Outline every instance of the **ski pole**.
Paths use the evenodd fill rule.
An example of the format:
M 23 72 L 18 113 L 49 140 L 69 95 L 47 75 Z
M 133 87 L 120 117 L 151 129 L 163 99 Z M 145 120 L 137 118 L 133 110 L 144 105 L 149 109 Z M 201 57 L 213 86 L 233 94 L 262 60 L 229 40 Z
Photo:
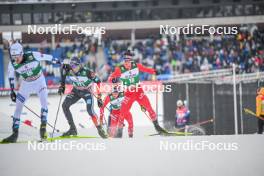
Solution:
M 25 105 L 24 106 L 24 107 L 36 116 L 41 119 L 41 117 L 31 109 Z M 54 128 L 51 124 L 47 122 L 48 125 L 52 128 Z M 56 130 L 57 132 L 61 132 L 57 129 Z
M 97 100 L 98 98 L 92 91 L 91 89 L 90 92 Z M 103 117 L 103 118 L 105 122 L 105 123 L 108 127 L 107 122 L 104 116 Z M 104 107 L 110 112 L 110 116 L 111 114 L 111 112 L 108 107 Z
M 144 113 L 148 118 L 151 122 L 153 122 L 149 115 L 145 112 L 147 111 L 143 111 Z
M 54 124 L 53 130 L 52 133 L 51 137 L 52 139 L 54 134 L 55 128 L 57 121 L 58 116 L 61 104 L 62 97 L 62 93 L 60 96 L 59 105 L 57 110 L 56 117 Z
M 247 108 L 244 108 L 245 113 L 249 114 L 258 118 L 262 120 L 264 120 L 264 118 L 256 115 L 253 111 Z
M 192 125 L 189 126 L 192 126 L 201 125 L 213 122 L 214 121 L 212 117 L 211 119 L 200 122 L 198 122 Z M 183 130 L 186 128 L 184 127 L 180 128 L 177 130 Z

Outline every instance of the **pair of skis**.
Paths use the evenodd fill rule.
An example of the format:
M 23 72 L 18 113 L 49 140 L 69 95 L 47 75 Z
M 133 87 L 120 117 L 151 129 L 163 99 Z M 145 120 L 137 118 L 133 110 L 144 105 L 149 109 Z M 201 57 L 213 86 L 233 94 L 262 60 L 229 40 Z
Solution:
M 64 136 L 60 136 L 56 137 L 51 137 L 44 140 L 33 140 L 29 141 L 31 140 L 27 141 L 18 141 L 15 143 L 21 143 L 36 142 L 34 141 L 39 142 L 53 142 L 57 140 L 61 140 L 70 139 L 70 140 L 77 139 L 91 139 L 98 138 L 100 137 L 92 136 L 68 136 L 62 137 Z M 0 144 L 10 144 L 12 143 L 8 143 L 0 142 Z
M 167 136 L 180 136 L 189 135 L 193 135 L 193 133 L 186 132 L 188 133 L 182 132 L 169 132 L 168 130 L 168 132 L 164 134 L 159 134 L 157 133 L 148 135 L 150 136 L 154 136 L 158 135 Z M 253 116 L 264 121 L 264 118 L 256 115 L 256 113 L 255 113 L 251 110 L 247 108 L 244 108 L 244 111 L 245 113 Z M 190 126 L 197 126 L 213 122 L 213 119 L 211 119 L 201 122 L 199 122 L 193 125 Z M 179 128 L 181 129 L 177 129 L 179 130 L 183 130 L 185 128 Z
M 189 128 L 194 128 L 197 132 L 193 131 L 195 130 L 190 130 L 190 132 L 180 132 L 180 131 L 185 129 L 185 127 L 177 129 L 180 130 L 175 132 L 173 131 L 168 131 L 165 133 L 158 133 L 147 135 L 150 136 L 158 136 L 156 135 L 165 136 L 186 136 L 201 135 L 205 135 L 205 133 L 202 128 L 199 128 L 200 125 L 203 125 L 208 123 L 212 123 L 214 121 L 213 118 L 200 122 L 198 122 L 194 124 L 189 126 Z

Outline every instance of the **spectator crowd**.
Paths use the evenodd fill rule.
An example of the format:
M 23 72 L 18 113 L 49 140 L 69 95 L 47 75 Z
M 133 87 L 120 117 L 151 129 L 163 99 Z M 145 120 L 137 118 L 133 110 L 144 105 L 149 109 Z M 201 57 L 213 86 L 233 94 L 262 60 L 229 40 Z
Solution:
M 132 46 L 131 41 L 119 40 L 113 40 L 109 38 L 104 39 L 102 45 L 105 58 L 98 58 L 98 41 L 92 38 L 81 36 L 75 39 L 72 45 L 65 45 L 66 41 L 62 41 L 61 44 L 57 44 L 56 48 L 52 51 L 49 47 L 37 48 L 30 48 L 26 46 L 24 50 L 37 50 L 47 54 L 52 54 L 54 57 L 63 59 L 75 56 L 81 59 L 82 63 L 86 65 L 96 72 L 98 72 L 103 81 L 106 81 L 110 73 L 113 71 L 114 67 L 122 63 L 123 54 L 128 48 L 134 53 L 133 60 L 147 66 L 157 69 L 157 73 L 161 75 L 162 79 L 166 79 L 173 75 L 184 73 L 196 72 L 214 70 L 226 68 L 230 68 L 234 62 L 237 66 L 237 72 L 242 73 L 250 73 L 258 71 L 264 71 L 264 31 L 259 29 L 254 31 L 244 30 L 240 30 L 237 35 L 231 35 L 199 36 L 180 36 L 178 39 L 174 36 L 150 36 L 143 40 L 136 40 Z M 43 62 L 43 66 L 48 85 L 58 84 L 60 75 L 59 65 L 55 66 L 47 62 Z M 149 80 L 152 76 L 143 73 L 140 78 L 143 80 Z M 98 64 L 98 59 L 104 59 L 106 63 L 100 66 Z
M 182 36 L 177 40 L 175 36 L 170 37 L 166 36 L 162 36 L 156 37 L 152 36 L 145 40 L 136 41 L 134 45 L 126 41 L 120 41 L 108 39 L 104 41 L 104 49 L 108 66 L 112 69 L 122 61 L 122 55 L 127 48 L 130 48 L 134 54 L 134 60 L 147 66 L 155 68 L 159 74 L 168 75 L 173 75 L 183 73 L 206 71 L 227 68 L 231 67 L 234 62 L 238 68 L 237 72 L 242 73 L 250 73 L 258 71 L 264 71 L 264 30 L 255 30 L 251 32 L 247 30 L 240 30 L 237 35 L 219 35 L 208 37 L 184 37 Z M 143 75 L 141 79 L 149 79 L 148 75 Z M 109 69 L 110 73 L 113 70 Z

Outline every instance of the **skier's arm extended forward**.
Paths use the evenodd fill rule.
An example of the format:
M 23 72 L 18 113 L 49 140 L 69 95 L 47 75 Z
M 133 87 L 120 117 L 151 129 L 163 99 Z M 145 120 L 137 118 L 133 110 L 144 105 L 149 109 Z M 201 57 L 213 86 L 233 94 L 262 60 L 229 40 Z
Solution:
M 32 52 L 33 55 L 35 59 L 36 59 L 40 61 L 49 61 L 53 63 L 59 63 L 59 60 L 58 59 L 53 57 L 52 55 L 47 54 L 43 54 L 39 52 Z
M 146 67 L 141 64 L 138 63 L 137 66 L 139 70 L 139 71 L 144 72 L 151 74 L 155 74 L 156 73 L 155 69 Z
M 119 67 L 115 67 L 115 68 L 114 72 L 110 75 L 108 81 L 111 82 L 112 82 L 112 79 L 117 78 L 119 78 L 121 75 L 121 71 Z

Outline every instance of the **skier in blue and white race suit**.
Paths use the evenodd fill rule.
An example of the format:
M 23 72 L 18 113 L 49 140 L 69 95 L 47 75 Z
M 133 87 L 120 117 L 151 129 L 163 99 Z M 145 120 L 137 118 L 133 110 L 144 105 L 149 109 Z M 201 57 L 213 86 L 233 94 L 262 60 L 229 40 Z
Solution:
M 176 118 L 175 123 L 175 127 L 178 128 L 184 128 L 184 129 L 186 133 L 188 126 L 190 119 L 190 111 L 187 107 L 183 102 L 182 100 L 178 100 L 177 102 L 177 106 L 175 118 Z
M 32 93 L 36 93 L 40 100 L 41 107 L 41 111 L 40 118 L 41 116 L 40 134 L 40 138 L 43 139 L 47 138 L 46 129 L 48 110 L 48 93 L 45 78 L 43 74 L 41 64 L 40 66 L 40 61 L 50 61 L 56 63 L 59 61 L 51 55 L 43 54 L 36 52 L 23 52 L 23 46 L 17 42 L 10 45 L 10 52 L 11 60 L 8 67 L 8 73 L 11 92 L 10 96 L 12 101 L 16 103 L 16 108 L 13 117 L 13 123 L 12 128 L 13 132 L 12 135 L 2 140 L 2 142 L 12 142 L 12 143 L 17 141 L 21 114 L 24 104 L 29 97 Z M 16 95 L 14 88 L 14 83 L 15 71 L 22 79 L 21 85 Z

